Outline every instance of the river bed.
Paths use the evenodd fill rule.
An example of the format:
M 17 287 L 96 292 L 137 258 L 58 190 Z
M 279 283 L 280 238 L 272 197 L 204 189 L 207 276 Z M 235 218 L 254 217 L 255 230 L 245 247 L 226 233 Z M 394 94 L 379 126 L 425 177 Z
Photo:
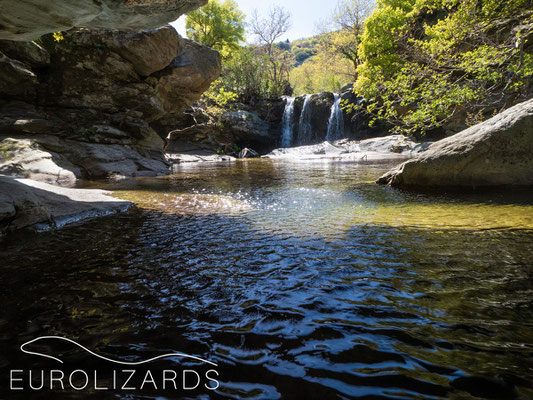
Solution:
M 54 232 L 14 234 L 0 245 L 1 275 L 0 347 L 7 349 L 0 363 L 3 369 L 11 369 L 23 362 L 19 345 L 38 336 L 55 335 L 70 338 L 99 353 L 121 359 L 146 359 L 171 351 L 182 351 L 217 363 L 221 386 L 216 391 L 198 390 L 187 394 L 188 398 L 304 399 L 388 398 L 393 399 L 430 398 L 533 398 L 533 197 L 529 191 L 418 194 L 375 185 L 374 180 L 391 167 L 391 163 L 295 163 L 267 160 L 253 160 L 224 164 L 201 164 L 178 168 L 173 176 L 112 182 L 85 182 L 83 186 L 113 190 L 116 197 L 137 203 L 137 208 L 123 214 L 103 218 Z M 110 393 L 120 398 L 178 398 L 151 391 L 144 393 Z M 85 356 L 72 350 L 68 354 L 80 361 Z M 4 386 L 0 396 L 10 398 Z M 180 360 L 165 360 L 170 366 Z

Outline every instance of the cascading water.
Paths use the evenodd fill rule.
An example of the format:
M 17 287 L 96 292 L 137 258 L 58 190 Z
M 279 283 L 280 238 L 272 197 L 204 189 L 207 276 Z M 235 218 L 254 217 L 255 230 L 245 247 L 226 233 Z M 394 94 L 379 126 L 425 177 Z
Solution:
M 306 95 L 305 99 L 300 116 L 299 122 L 298 137 L 298 144 L 303 145 L 308 144 L 312 142 L 312 137 L 311 114 L 311 95 Z
M 331 109 L 331 113 L 328 124 L 328 129 L 326 139 L 327 141 L 332 142 L 340 139 L 344 137 L 344 118 L 342 109 L 341 104 L 341 98 L 339 94 L 334 94 L 334 103 Z
M 294 108 L 295 98 L 291 97 L 286 97 L 286 104 L 282 121 L 282 147 L 284 148 L 291 147 L 293 143 L 294 118 Z

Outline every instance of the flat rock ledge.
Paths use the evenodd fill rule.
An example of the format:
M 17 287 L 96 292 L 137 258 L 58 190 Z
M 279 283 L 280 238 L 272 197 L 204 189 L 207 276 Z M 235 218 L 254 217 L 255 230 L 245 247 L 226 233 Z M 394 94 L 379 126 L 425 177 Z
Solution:
M 262 157 L 277 160 L 284 160 L 294 162 L 320 161 L 324 160 L 357 162 L 366 161 L 374 161 L 403 160 L 415 157 L 423 152 L 430 146 L 431 142 L 417 143 L 407 137 L 400 135 L 389 135 L 391 136 L 380 137 L 358 141 L 347 139 L 342 139 L 331 143 L 327 141 L 319 144 L 288 148 L 279 148 Z
M 415 159 L 407 161 L 381 177 L 376 183 L 399 187 L 426 188 L 465 187 L 472 188 L 506 186 L 529 186 L 533 184 L 533 98 L 506 110 L 490 119 L 431 145 L 428 150 Z
M 117 199 L 110 196 L 111 192 L 97 189 L 80 189 L 60 187 L 41 182 L 8 176 L 0 175 L 0 237 L 9 231 L 27 228 L 39 231 L 62 227 L 69 224 L 89 219 L 126 211 L 134 204 Z

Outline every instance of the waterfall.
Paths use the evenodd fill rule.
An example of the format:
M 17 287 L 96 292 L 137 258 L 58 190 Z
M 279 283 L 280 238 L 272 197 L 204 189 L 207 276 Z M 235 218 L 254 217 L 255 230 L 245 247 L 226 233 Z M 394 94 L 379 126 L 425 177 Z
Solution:
M 291 97 L 286 97 L 286 104 L 282 121 L 282 147 L 284 148 L 291 147 L 293 143 L 293 135 L 294 121 L 293 119 L 295 98 Z
M 311 111 L 311 95 L 306 95 L 305 99 L 300 116 L 299 122 L 298 137 L 298 144 L 301 145 L 312 143 Z
M 328 124 L 328 129 L 326 139 L 327 141 L 332 142 L 340 139 L 344 137 L 344 118 L 342 109 L 341 104 L 341 98 L 339 94 L 334 94 L 334 103 L 331 109 L 331 112 Z

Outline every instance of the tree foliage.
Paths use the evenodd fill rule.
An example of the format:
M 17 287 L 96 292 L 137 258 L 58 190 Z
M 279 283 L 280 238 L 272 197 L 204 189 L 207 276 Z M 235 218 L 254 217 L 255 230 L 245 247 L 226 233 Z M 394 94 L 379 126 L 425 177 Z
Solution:
M 291 73 L 291 82 L 297 94 L 325 91 L 338 92 L 342 86 L 355 80 L 357 68 L 360 63 L 358 52 L 364 21 L 371 12 L 374 6 L 373 0 L 340 0 L 330 18 L 323 21 L 319 28 L 323 33 L 316 37 L 315 52 L 311 58 L 306 58 L 304 62 Z
M 245 16 L 243 12 L 239 10 L 236 3 L 232 0 L 226 0 L 222 2 L 219 0 L 210 0 L 207 5 L 197 10 L 191 12 L 187 15 L 186 26 L 186 30 L 188 37 L 196 41 L 219 51 L 224 58 L 230 57 L 231 53 L 240 48 L 240 42 L 245 41 Z
M 236 93 L 240 96 L 240 100 L 247 103 L 256 98 L 268 97 L 269 93 L 269 84 L 268 71 L 269 63 L 265 56 L 261 54 L 257 54 L 252 47 L 243 47 L 234 53 L 233 57 L 225 64 L 221 79 L 222 83 L 226 90 Z
M 530 0 L 378 0 L 377 10 L 367 19 L 358 54 L 362 62 L 357 71 L 358 75 L 354 90 L 372 102 L 369 110 L 378 118 L 390 120 L 401 131 L 409 133 L 426 131 L 438 127 L 462 111 L 476 112 L 482 109 L 492 109 L 506 103 L 506 99 L 516 99 L 526 95 L 533 71 L 533 58 L 531 52 L 526 52 L 526 37 L 532 33 L 533 21 Z
M 296 95 L 300 95 L 306 93 L 314 93 L 324 91 L 339 92 L 343 86 L 354 81 L 354 68 L 352 63 L 339 52 L 332 40 L 333 34 L 324 34 L 316 46 L 316 54 L 291 71 L 291 77 L 290 81 Z

